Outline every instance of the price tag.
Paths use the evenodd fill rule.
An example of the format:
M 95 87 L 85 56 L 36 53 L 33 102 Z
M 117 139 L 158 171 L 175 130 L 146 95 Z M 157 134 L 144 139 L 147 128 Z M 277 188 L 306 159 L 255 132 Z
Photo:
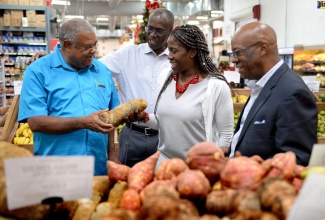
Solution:
M 316 80 L 316 76 L 302 76 L 303 81 L 305 82 L 308 87 L 309 87 L 310 91 L 314 92 L 318 92 L 320 87 L 320 82 Z
M 39 157 L 22 158 L 10 158 L 4 160 L 6 185 L 7 187 L 7 202 L 9 210 L 37 204 L 41 204 L 44 199 L 55 197 L 60 197 L 65 201 L 69 201 L 84 198 L 91 198 L 93 195 L 92 186 L 93 182 L 94 162 L 94 156 L 72 156 L 68 157 L 62 156 L 58 157 L 54 156 L 44 157 Z
M 24 81 L 13 81 L 14 85 L 14 95 L 20 95 L 23 82 Z

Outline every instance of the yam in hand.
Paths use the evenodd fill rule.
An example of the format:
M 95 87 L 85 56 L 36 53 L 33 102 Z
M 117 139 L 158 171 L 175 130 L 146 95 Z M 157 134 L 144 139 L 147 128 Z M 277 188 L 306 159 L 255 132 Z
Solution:
M 115 127 L 117 127 L 122 124 L 125 123 L 128 116 L 132 114 L 137 110 L 138 112 L 139 113 L 145 110 L 147 106 L 147 102 L 143 99 L 138 98 L 125 103 L 121 104 L 115 108 L 110 111 L 99 114 L 99 119 L 106 123 L 111 124 Z

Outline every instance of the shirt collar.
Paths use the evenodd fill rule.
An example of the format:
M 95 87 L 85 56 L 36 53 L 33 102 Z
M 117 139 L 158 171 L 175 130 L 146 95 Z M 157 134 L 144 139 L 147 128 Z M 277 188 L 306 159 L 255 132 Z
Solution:
M 60 51 L 61 47 L 59 43 L 55 48 L 54 53 L 55 54 L 54 59 L 51 59 L 51 67 L 54 68 L 62 66 L 63 67 L 69 69 L 71 69 L 76 70 L 68 64 L 64 59 Z M 98 67 L 94 65 L 94 63 L 91 64 L 91 65 L 84 69 L 91 68 L 96 68 L 94 69 L 98 70 Z M 83 70 L 82 68 L 81 70 Z
M 150 48 L 148 43 L 145 44 L 144 52 L 145 54 L 152 53 L 156 55 L 156 53 Z M 169 52 L 168 47 L 166 47 L 166 49 L 159 55 L 157 56 L 162 56 L 164 55 L 168 56 Z
M 281 58 L 280 61 L 269 70 L 261 79 L 257 81 L 258 80 L 250 80 L 247 84 L 247 85 L 251 90 L 256 86 L 263 88 L 267 82 L 273 75 L 278 68 L 283 64 L 283 60 Z

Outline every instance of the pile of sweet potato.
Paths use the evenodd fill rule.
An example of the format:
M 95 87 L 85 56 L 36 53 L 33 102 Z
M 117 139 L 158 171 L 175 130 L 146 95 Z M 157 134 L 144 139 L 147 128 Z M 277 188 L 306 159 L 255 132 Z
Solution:
M 155 171 L 156 164 L 159 156 L 158 152 L 145 160 L 138 163 L 131 168 L 111 161 L 107 161 L 108 176 L 94 177 L 93 192 L 93 198 L 61 203 L 57 205 L 52 215 L 53 219 L 70 220 L 189 220 L 217 220 L 223 218 L 234 220 L 262 219 L 267 220 L 286 219 L 302 183 L 301 174 L 306 168 L 296 164 L 295 155 L 291 152 L 277 154 L 272 159 L 264 160 L 257 156 L 251 158 L 242 156 L 237 153 L 235 158 L 230 159 L 225 157 L 223 151 L 212 143 L 202 142 L 192 147 L 184 160 L 176 158 L 163 161 Z M 6 210 L 6 205 L 4 202 L 0 213 L 26 220 L 47 220 L 51 208 L 47 205 L 38 205 L 10 211 Z M 10 150 L 22 150 L 18 147 L 9 146 Z M 6 195 L 5 191 L 1 191 L 1 195 Z
M 154 172 L 159 152 L 130 168 L 110 161 L 107 163 L 112 190 L 118 184 L 124 183 L 126 187 L 118 193 L 116 211 L 132 213 L 132 217 L 120 218 L 137 220 L 150 219 L 219 219 L 226 216 L 232 219 L 286 219 L 302 183 L 301 172 L 306 168 L 296 164 L 295 154 L 291 152 L 277 154 L 272 159 L 264 160 L 257 156 L 249 158 L 237 153 L 235 158 L 226 158 L 220 148 L 209 142 L 202 142 L 192 147 L 189 151 L 185 161 L 177 158 L 162 161 L 155 174 Z M 111 219 L 109 214 L 103 219 Z

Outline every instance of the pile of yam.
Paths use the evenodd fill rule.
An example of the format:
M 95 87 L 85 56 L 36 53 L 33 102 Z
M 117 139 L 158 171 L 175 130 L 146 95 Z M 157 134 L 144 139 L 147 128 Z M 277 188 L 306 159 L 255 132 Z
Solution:
M 93 198 L 67 202 L 57 205 L 54 214 L 61 217 L 56 219 L 101 220 L 201 220 L 216 220 L 221 219 L 238 220 L 257 219 L 282 220 L 286 219 L 299 191 L 303 181 L 301 174 L 306 168 L 296 164 L 295 154 L 291 152 L 279 153 L 269 160 L 264 160 L 258 156 L 246 157 L 237 153 L 235 158 L 230 159 L 224 156 L 223 151 L 217 146 L 208 142 L 202 142 L 192 147 L 184 160 L 177 158 L 165 160 L 155 169 L 160 152 L 156 152 L 155 154 L 131 167 L 130 167 L 107 160 L 108 176 L 95 177 L 93 189 L 94 193 Z M 18 216 L 22 219 L 46 219 L 46 209 L 44 205 L 37 205 L 38 208 L 42 207 L 44 218 L 33 218 Z M 15 217 L 15 210 L 5 214 Z M 25 207 L 27 211 L 36 207 Z

